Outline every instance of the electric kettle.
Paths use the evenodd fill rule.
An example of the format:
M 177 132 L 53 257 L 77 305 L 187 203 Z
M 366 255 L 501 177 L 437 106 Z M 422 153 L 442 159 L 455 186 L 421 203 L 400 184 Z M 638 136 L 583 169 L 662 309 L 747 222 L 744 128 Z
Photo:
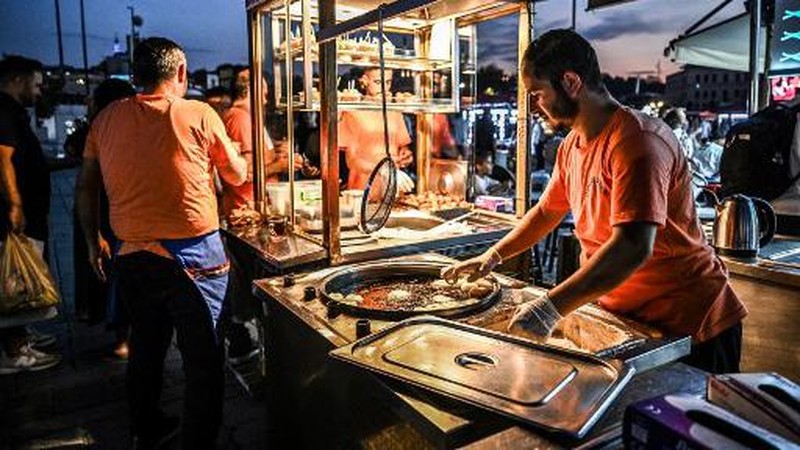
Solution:
M 719 255 L 740 258 L 755 258 L 760 248 L 768 244 L 774 236 L 776 221 L 775 213 L 769 203 L 762 199 L 737 194 L 724 198 L 721 202 L 714 196 L 716 215 L 713 228 L 713 245 Z

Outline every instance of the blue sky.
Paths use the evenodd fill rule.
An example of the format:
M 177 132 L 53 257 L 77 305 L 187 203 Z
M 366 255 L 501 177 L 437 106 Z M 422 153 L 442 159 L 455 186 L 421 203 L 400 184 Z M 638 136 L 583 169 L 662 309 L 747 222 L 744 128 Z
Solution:
M 248 60 L 244 0 L 85 0 L 89 62 L 94 65 L 111 52 L 115 36 L 123 43 L 130 26 L 129 5 L 145 20 L 141 31 L 144 36 L 161 35 L 175 39 L 185 47 L 191 68 L 213 68 L 224 62 L 244 63 Z M 596 46 L 603 70 L 618 75 L 637 70 L 654 70 L 660 60 L 663 75 L 676 71 L 676 67 L 661 55 L 668 42 L 717 5 L 720 0 L 641 0 L 591 12 L 584 12 L 585 0 L 579 0 L 577 29 Z M 14 53 L 37 58 L 48 64 L 57 64 L 58 57 L 54 0 L 1 0 L 0 5 L 0 53 Z M 479 55 L 481 64 L 493 62 L 510 71 L 516 68 L 516 23 L 511 17 L 498 24 L 483 25 L 479 31 Z M 77 66 L 82 65 L 80 34 L 79 0 L 60 0 L 64 41 L 65 63 Z M 570 0 L 549 0 L 537 4 L 535 28 L 537 34 L 552 28 L 569 26 L 571 10 Z M 717 18 L 722 19 L 743 11 L 742 1 L 737 1 L 725 8 Z

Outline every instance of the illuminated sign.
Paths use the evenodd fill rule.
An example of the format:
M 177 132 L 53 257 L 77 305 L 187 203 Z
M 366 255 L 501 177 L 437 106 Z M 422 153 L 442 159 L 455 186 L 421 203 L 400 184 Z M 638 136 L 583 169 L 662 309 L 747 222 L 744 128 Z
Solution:
M 800 0 L 775 0 L 775 15 L 771 53 L 771 61 L 768 75 L 800 75 Z
M 800 92 L 800 76 L 778 76 L 770 79 L 772 97 L 775 102 L 785 102 L 790 101 L 796 98 L 799 90 Z

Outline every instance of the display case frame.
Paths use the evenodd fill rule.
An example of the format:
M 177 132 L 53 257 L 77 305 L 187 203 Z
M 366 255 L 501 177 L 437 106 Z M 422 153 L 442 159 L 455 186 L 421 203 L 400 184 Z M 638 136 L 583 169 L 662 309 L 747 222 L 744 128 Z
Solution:
M 290 61 L 293 54 L 292 21 L 297 17 L 301 25 L 301 43 L 297 53 L 302 55 L 302 92 L 305 100 L 312 99 L 311 104 L 293 101 L 294 64 L 283 64 L 284 70 L 276 81 L 274 92 L 287 92 L 287 101 L 275 105 L 286 113 L 287 127 L 286 139 L 288 148 L 294 149 L 294 112 L 305 110 L 319 111 L 322 194 L 322 216 L 325 220 L 322 236 L 312 236 L 297 227 L 295 221 L 295 173 L 289 169 L 290 201 L 290 218 L 293 233 L 326 248 L 330 264 L 339 264 L 342 256 L 339 216 L 339 180 L 338 115 L 341 110 L 378 108 L 379 104 L 373 105 L 339 101 L 337 71 L 337 37 L 375 26 L 378 15 L 377 8 L 381 8 L 387 31 L 398 30 L 396 23 L 403 18 L 415 24 L 415 50 L 424 55 L 430 39 L 423 30 L 430 30 L 433 23 L 449 23 L 452 30 L 450 36 L 451 97 L 446 105 L 438 108 L 433 104 L 392 104 L 390 108 L 417 115 L 417 156 L 419 189 L 425 192 L 431 137 L 431 119 L 433 113 L 461 111 L 459 28 L 511 14 L 518 14 L 520 58 L 529 42 L 531 34 L 530 11 L 532 2 L 522 1 L 435 0 L 401 0 L 385 5 L 373 0 L 334 0 L 317 3 L 311 0 L 247 1 L 251 66 L 255 74 L 265 74 L 265 53 L 274 51 L 265 44 L 263 16 L 277 13 L 276 19 L 284 21 L 286 25 L 272 39 L 282 38 L 283 53 Z M 255 198 L 257 211 L 267 214 L 264 159 L 265 137 L 257 131 L 265 127 L 264 105 L 253 102 Z M 527 120 L 517 120 L 517 185 L 515 199 L 517 216 L 521 217 L 527 206 L 528 191 L 527 180 Z M 265 89 L 265 80 L 260 76 L 253 76 L 250 83 L 254 98 L 260 98 Z M 319 65 L 319 103 L 314 102 L 312 73 L 315 58 Z M 518 97 L 519 117 L 527 117 L 525 90 L 520 81 Z M 312 25 L 318 24 L 316 57 L 311 39 Z M 294 150 L 289 155 L 289 167 L 294 167 Z M 421 83 L 426 87 L 432 84 L 422 75 Z M 276 64 L 274 52 L 267 61 Z M 347 13 L 347 17 L 337 19 L 338 13 Z M 363 10 L 360 14 L 354 13 L 359 7 Z M 468 45 L 477 45 L 474 38 Z

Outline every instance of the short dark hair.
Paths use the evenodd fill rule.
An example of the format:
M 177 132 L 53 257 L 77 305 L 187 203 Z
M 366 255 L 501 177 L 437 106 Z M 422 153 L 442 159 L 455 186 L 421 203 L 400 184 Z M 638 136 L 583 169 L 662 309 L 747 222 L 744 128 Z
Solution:
M 95 89 L 93 95 L 93 99 L 96 112 L 98 113 L 104 108 L 113 102 L 120 99 L 130 97 L 136 94 L 134 87 L 128 82 L 124 80 L 113 78 L 109 78 L 100 83 Z
M 681 112 L 680 108 L 672 108 L 666 112 L 663 118 L 664 122 L 671 128 L 674 129 L 682 125 L 683 122 L 681 116 Z
M 148 87 L 153 87 L 175 76 L 179 67 L 185 60 L 185 53 L 181 46 L 169 39 L 160 37 L 152 37 L 144 40 L 137 45 L 134 52 L 133 71 L 134 82 L 138 85 Z
M 555 29 L 547 32 L 530 43 L 523 56 L 522 69 L 524 75 L 533 76 L 539 79 L 547 80 L 557 89 L 561 84 L 561 80 L 564 74 L 569 71 L 578 74 L 587 88 L 593 91 L 601 91 L 605 90 L 595 50 L 582 36 L 568 29 Z
M 15 78 L 20 76 L 27 77 L 32 77 L 36 72 L 43 73 L 43 64 L 37 60 L 15 55 L 7 55 L 0 62 L 0 83 L 5 83 L 9 82 Z
M 218 97 L 229 96 L 230 98 L 230 91 L 222 86 L 215 86 L 205 90 L 204 94 L 206 99 L 214 97 Z
M 243 66 L 234 72 L 235 77 L 231 85 L 230 96 L 231 94 L 232 99 L 241 99 L 249 97 L 250 87 L 250 76 L 251 76 L 249 67 Z M 247 75 L 246 78 L 239 76 L 245 71 Z

